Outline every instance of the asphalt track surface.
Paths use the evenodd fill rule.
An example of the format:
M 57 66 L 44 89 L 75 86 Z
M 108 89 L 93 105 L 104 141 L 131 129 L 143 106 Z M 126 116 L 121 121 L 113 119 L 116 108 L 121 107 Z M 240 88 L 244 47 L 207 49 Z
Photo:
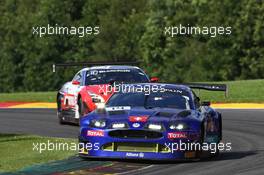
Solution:
M 120 160 L 116 161 L 102 160 L 86 160 L 87 167 L 79 170 L 72 170 L 73 174 L 102 174 L 111 173 L 127 174 L 131 175 L 136 174 L 157 175 L 166 174 L 179 174 L 190 175 L 188 174 L 201 175 L 211 174 L 218 175 L 223 174 L 228 175 L 234 174 L 245 175 L 264 174 L 264 110 L 219 110 L 223 116 L 223 143 L 232 142 L 232 150 L 227 152 L 221 152 L 219 157 L 215 159 L 192 162 L 165 162 L 135 161 L 124 161 Z M 22 133 L 40 135 L 45 136 L 64 137 L 76 138 L 78 134 L 78 126 L 68 125 L 59 125 L 56 117 L 56 113 L 54 109 L 0 109 L 0 133 Z M 73 158 L 76 163 L 76 159 L 78 164 L 79 158 Z

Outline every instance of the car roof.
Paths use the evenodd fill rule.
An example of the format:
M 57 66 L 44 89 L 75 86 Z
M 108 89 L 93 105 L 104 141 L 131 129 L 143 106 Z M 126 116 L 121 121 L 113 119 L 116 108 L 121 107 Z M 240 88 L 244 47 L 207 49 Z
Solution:
M 100 66 L 95 66 L 83 68 L 81 71 L 95 70 L 98 69 L 119 69 L 123 70 L 130 69 L 136 69 L 140 70 L 140 68 L 136 66 L 122 65 L 104 65 Z

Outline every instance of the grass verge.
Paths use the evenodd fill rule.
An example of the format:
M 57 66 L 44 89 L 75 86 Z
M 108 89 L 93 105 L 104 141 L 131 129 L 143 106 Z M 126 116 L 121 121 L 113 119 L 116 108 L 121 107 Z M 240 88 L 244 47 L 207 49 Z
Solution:
M 59 138 L 43 137 L 30 135 L 8 134 L 0 134 L 0 156 L 1 154 L 0 163 L 0 172 L 11 172 L 16 171 L 26 166 L 29 166 L 35 164 L 41 163 L 45 163 L 51 161 L 64 159 L 72 155 L 76 154 L 76 151 L 57 150 L 49 151 L 44 151 L 41 153 L 35 149 L 33 151 L 33 143 L 48 143 L 48 141 L 54 143 L 66 143 L 70 145 L 74 142 L 74 143 L 78 143 L 76 139 L 67 139 Z
M 200 96 L 200 97 L 202 101 L 220 102 L 231 103 L 229 102 L 238 103 L 248 102 L 257 103 L 263 103 L 264 101 L 264 80 L 245 80 L 241 81 L 235 81 L 215 82 L 208 82 L 211 83 L 222 83 L 227 84 L 228 88 L 228 95 L 226 98 L 223 92 L 208 91 L 202 90 L 201 89 L 200 93 L 196 90 L 197 95 Z
M 0 102 L 56 102 L 56 93 L 58 92 L 52 91 L 50 92 L 27 92 L 9 93 L 0 93 Z

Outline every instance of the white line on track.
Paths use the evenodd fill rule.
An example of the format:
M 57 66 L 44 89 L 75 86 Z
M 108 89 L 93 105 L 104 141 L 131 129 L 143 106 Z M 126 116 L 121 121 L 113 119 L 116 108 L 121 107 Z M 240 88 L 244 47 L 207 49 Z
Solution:
M 132 170 L 124 172 L 119 173 L 115 173 L 115 175 L 121 175 L 133 173 L 147 169 L 148 169 L 154 166 L 155 165 L 150 165 L 148 166 L 134 170 Z

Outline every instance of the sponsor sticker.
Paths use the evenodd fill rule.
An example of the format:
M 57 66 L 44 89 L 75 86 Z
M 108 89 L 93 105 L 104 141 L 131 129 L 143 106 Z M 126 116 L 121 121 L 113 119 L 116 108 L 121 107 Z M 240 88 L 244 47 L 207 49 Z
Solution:
M 88 130 L 87 132 L 87 136 L 96 137 L 104 137 L 104 131 Z
M 63 104 L 66 105 L 75 105 L 76 103 L 75 96 L 72 94 L 65 94 Z
M 129 110 L 132 108 L 129 106 L 117 106 L 115 107 L 106 107 L 106 110 L 109 111 L 116 111 L 125 110 Z
M 133 126 L 135 128 L 141 127 L 140 126 L 140 124 L 138 123 L 133 123 L 132 127 Z
M 130 152 L 126 153 L 126 157 L 136 157 L 143 158 L 144 157 L 144 153 L 128 153 Z
M 129 121 L 132 122 L 147 122 L 148 116 L 129 116 Z
M 167 135 L 169 139 L 183 138 L 187 138 L 187 133 L 183 132 L 169 132 L 171 133 L 167 133 L 169 134 Z

